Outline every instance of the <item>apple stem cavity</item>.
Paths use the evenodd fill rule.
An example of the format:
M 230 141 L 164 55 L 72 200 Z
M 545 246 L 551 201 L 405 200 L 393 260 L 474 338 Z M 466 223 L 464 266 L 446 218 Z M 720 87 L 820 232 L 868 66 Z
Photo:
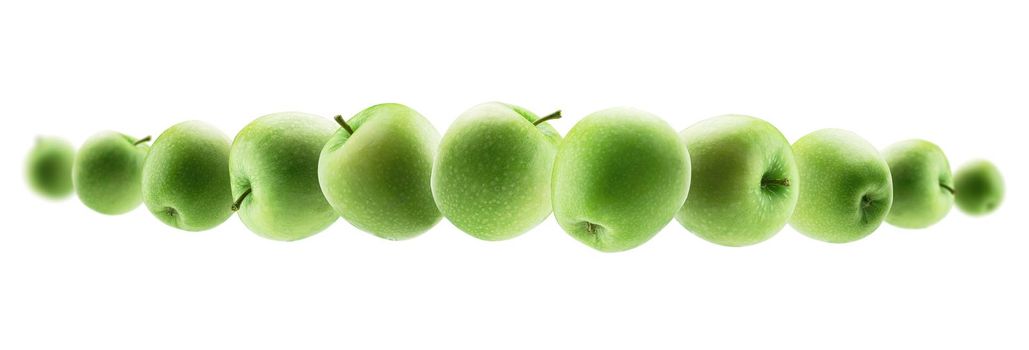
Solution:
M 761 184 L 762 187 L 766 187 L 772 185 L 776 185 L 785 187 L 789 187 L 790 183 L 789 179 L 762 179 Z
M 941 187 L 945 189 L 951 194 L 955 194 L 955 190 L 951 187 L 945 184 L 941 183 L 940 186 Z
M 341 115 L 337 115 L 333 118 L 338 124 L 350 134 L 352 135 L 354 131 L 353 130 L 350 125 L 346 123 L 346 122 Z
M 537 120 L 537 121 L 533 122 L 533 125 L 538 125 L 546 121 L 559 119 L 563 116 L 561 116 L 561 112 L 562 111 L 558 110 L 544 117 Z
M 243 192 L 237 200 L 232 204 L 231 209 L 234 212 L 239 210 L 241 206 L 243 201 L 247 196 L 251 194 L 252 190 L 252 188 L 248 188 L 245 192 Z
M 147 142 L 151 140 L 151 136 L 149 135 L 143 138 L 138 140 L 133 143 L 134 146 L 142 143 Z

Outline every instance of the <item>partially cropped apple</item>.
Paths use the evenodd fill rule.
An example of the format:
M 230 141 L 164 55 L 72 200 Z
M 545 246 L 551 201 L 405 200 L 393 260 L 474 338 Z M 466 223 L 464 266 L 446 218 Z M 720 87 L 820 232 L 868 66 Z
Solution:
M 943 151 L 936 145 L 928 141 L 915 139 L 896 143 L 883 151 L 884 156 L 890 168 L 894 191 L 894 202 L 886 219 L 891 225 L 904 228 L 923 228 L 931 226 L 944 218 L 952 207 L 954 196 L 954 187 L 950 165 Z
M 338 219 L 338 215 L 323 196 L 318 183 L 318 159 L 322 148 L 332 135 L 336 128 L 332 121 L 315 115 L 296 112 L 283 112 L 260 117 L 246 126 L 236 136 L 229 151 L 229 170 L 233 197 L 237 199 L 231 205 L 245 225 L 256 234 L 273 240 L 292 241 L 308 237 L 322 231 Z
M 433 227 L 442 217 L 433 200 L 430 184 L 432 167 L 440 136 L 433 126 L 419 113 L 404 105 L 389 103 L 369 107 L 346 122 L 338 116 L 339 129 L 322 148 L 318 170 L 321 188 L 327 200 L 343 218 L 359 229 L 390 240 L 402 240 L 417 236 Z
M 31 188 L 39 194 L 46 197 L 54 199 L 64 198 L 72 194 L 73 190 L 72 171 L 75 151 L 71 144 L 61 139 L 52 137 L 38 137 L 34 148 L 30 151 L 26 165 L 26 175 Z
M 154 142 L 143 166 L 142 181 L 143 202 L 154 216 L 169 226 L 188 231 L 201 231 L 213 228 L 227 220 L 232 214 L 231 206 L 233 202 L 228 165 L 230 142 L 226 135 L 209 124 L 198 121 L 187 121 L 173 126 L 162 133 Z
M 804 179 L 796 207 L 789 222 L 796 230 L 814 239 L 834 243 L 846 243 L 866 237 L 877 229 L 885 218 L 891 207 L 893 195 L 892 181 L 888 165 L 876 148 L 859 136 L 849 131 L 837 129 L 822 129 L 804 136 L 795 142 L 792 147 L 800 178 Z
M 81 147 L 75 159 L 72 178 L 80 201 L 88 207 L 102 214 L 115 215 L 127 213 L 140 205 L 142 197 L 141 185 L 142 169 L 149 147 L 146 143 L 150 140 L 149 136 L 139 139 L 133 138 L 116 132 L 108 131 L 96 134 L 87 140 Z
M 558 132 L 545 121 L 561 117 L 559 112 L 540 118 L 521 107 L 497 102 L 479 104 L 463 113 L 449 128 L 442 138 L 432 175 L 432 189 L 437 205 L 445 217 L 458 228 L 476 238 L 492 241 L 509 239 L 522 234 L 539 224 L 551 213 L 551 176 L 555 155 L 561 138 Z
M 995 165 L 985 160 L 976 160 L 966 164 L 958 169 L 954 178 L 955 201 L 959 209 L 970 215 L 984 215 L 992 212 L 998 208 L 1004 198 L 1004 183 L 1002 175 Z
M 642 245 L 665 227 L 682 205 L 690 185 L 690 156 L 681 138 L 665 121 L 648 112 L 629 108 L 612 108 L 593 113 L 580 121 L 571 129 L 558 148 L 553 171 L 552 196 L 554 215 L 561 227 L 574 238 L 595 249 L 607 252 L 623 251 Z
M 692 157 L 692 184 L 688 198 L 676 217 L 684 227 L 705 240 L 725 246 L 746 246 L 768 240 L 783 228 L 792 214 L 798 198 L 800 182 L 791 146 L 779 130 L 764 120 L 742 115 L 727 115 L 706 119 L 680 132 Z

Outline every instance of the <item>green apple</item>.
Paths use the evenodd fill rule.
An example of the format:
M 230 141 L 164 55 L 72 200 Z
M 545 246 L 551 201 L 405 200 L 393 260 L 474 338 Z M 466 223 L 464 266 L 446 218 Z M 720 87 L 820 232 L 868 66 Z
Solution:
M 892 181 L 888 165 L 876 147 L 852 132 L 838 129 L 822 129 L 804 136 L 795 142 L 792 147 L 800 178 L 804 179 L 803 186 L 799 188 L 799 198 L 789 223 L 798 231 L 814 239 L 834 243 L 845 243 L 863 238 L 875 231 L 881 224 L 890 210 L 893 197 Z
M 520 107 L 497 102 L 479 104 L 463 113 L 449 128 L 442 139 L 432 174 L 432 191 L 438 207 L 445 217 L 458 228 L 476 238 L 492 241 L 509 239 L 518 236 L 541 223 L 551 212 L 551 174 L 558 145 L 561 139 L 559 133 L 545 121 L 560 118 L 560 111 L 542 118 Z
M 72 169 L 75 151 L 71 144 L 61 139 L 52 137 L 38 137 L 35 146 L 30 152 L 27 160 L 26 173 L 30 187 L 40 195 L 54 199 L 64 198 L 73 193 Z
M 971 215 L 984 215 L 992 212 L 1001 204 L 1004 194 L 1004 182 L 1000 172 L 991 162 L 984 160 L 976 160 L 963 165 L 956 173 L 954 179 L 955 201 L 959 209 Z
M 925 228 L 942 220 L 950 210 L 953 202 L 954 187 L 950 165 L 943 151 L 936 145 L 928 141 L 915 139 L 896 143 L 883 151 L 884 156 L 890 168 L 894 190 L 894 201 L 886 221 L 892 225 L 904 228 Z
M 150 140 L 150 136 L 137 139 L 112 131 L 105 131 L 92 136 L 82 145 L 75 159 L 72 175 L 75 188 L 80 201 L 88 207 L 102 214 L 115 215 L 126 213 L 137 207 L 141 202 L 142 167 L 150 147 L 145 143 Z
M 648 112 L 629 108 L 613 108 L 596 112 L 579 121 L 569 132 L 558 148 L 553 171 L 552 198 L 554 215 L 561 227 L 574 238 L 587 245 L 600 251 L 611 252 L 628 250 L 643 244 L 665 227 L 682 205 L 690 185 L 690 156 L 681 138 L 665 121 Z
M 198 121 L 187 121 L 173 126 L 162 133 L 154 142 L 143 166 L 142 187 L 143 202 L 154 216 L 166 224 L 187 231 L 203 231 L 217 226 L 227 220 L 232 214 L 231 205 L 233 201 L 230 182 L 228 161 L 230 142 L 226 135 L 209 124 Z
M 739 115 L 723 115 L 699 122 L 681 132 L 692 158 L 693 181 L 688 198 L 675 217 L 685 228 L 707 241 L 726 246 L 746 246 L 768 240 L 783 228 L 792 214 L 798 198 L 799 177 L 790 143 L 772 124 L 757 118 Z
M 340 215 L 357 228 L 386 239 L 401 240 L 417 236 L 433 227 L 442 217 L 433 200 L 430 184 L 432 166 L 439 142 L 439 133 L 421 114 L 406 106 L 393 103 L 371 106 L 345 122 L 341 116 L 336 118 L 341 127 L 322 148 L 318 168 L 318 175 L 324 196 Z
M 266 238 L 283 241 L 293 241 L 308 237 L 322 231 L 336 221 L 338 216 L 323 196 L 318 183 L 318 159 L 321 149 L 332 135 L 336 128 L 332 121 L 315 115 L 296 112 L 283 112 L 263 116 L 251 122 L 236 135 L 229 152 L 229 171 L 233 197 L 237 198 L 232 207 L 246 226 L 255 233 Z

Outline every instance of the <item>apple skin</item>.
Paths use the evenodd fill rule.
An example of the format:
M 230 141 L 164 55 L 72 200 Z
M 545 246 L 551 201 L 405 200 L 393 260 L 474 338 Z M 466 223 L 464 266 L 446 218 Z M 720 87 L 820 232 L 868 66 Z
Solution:
M 30 151 L 26 164 L 26 176 L 30 186 L 37 194 L 52 199 L 64 199 L 73 193 L 72 169 L 75 155 L 74 147 L 63 139 L 52 137 L 38 137 L 34 148 Z
M 890 167 L 894 191 L 894 201 L 886 220 L 889 224 L 903 228 L 926 228 L 942 220 L 949 212 L 953 203 L 953 181 L 950 165 L 943 151 L 936 145 L 928 141 L 915 139 L 898 142 L 884 150 L 883 154 Z
M 322 148 L 318 172 L 322 191 L 332 206 L 343 218 L 359 229 L 388 240 L 403 240 L 415 237 L 427 231 L 440 221 L 442 217 L 434 202 L 430 183 L 433 161 L 438 147 L 440 136 L 430 122 L 413 109 L 400 104 L 386 103 L 370 107 L 351 118 L 347 123 L 354 130 L 352 135 L 341 127 Z
M 174 125 L 162 133 L 152 145 L 143 167 L 142 178 L 143 202 L 154 216 L 167 225 L 187 231 L 202 231 L 216 227 L 228 219 L 232 214 L 231 206 L 234 200 L 232 195 L 228 164 L 230 141 L 226 135 L 209 124 L 199 121 L 188 121 Z
M 769 239 L 783 228 L 794 211 L 801 183 L 791 146 L 785 137 L 772 124 L 754 117 L 739 115 L 723 115 L 698 122 L 681 132 L 692 158 L 692 184 L 688 198 L 675 218 L 687 229 L 703 239 L 720 245 L 737 247 L 752 245 Z
M 612 108 L 593 113 L 578 122 L 568 133 L 558 148 L 553 171 L 552 198 L 554 215 L 561 227 L 570 235 L 584 244 L 603 252 L 624 251 L 642 245 L 665 227 L 682 205 L 690 185 L 690 156 L 681 138 L 665 121 L 650 113 L 632 108 Z
M 140 205 L 142 197 L 141 185 L 142 181 L 142 167 L 150 146 L 144 143 L 149 137 L 140 140 L 112 131 L 105 131 L 90 137 L 81 147 L 75 159 L 72 175 L 77 194 L 81 202 L 88 207 L 100 213 L 108 215 L 117 215 L 127 213 Z
M 458 228 L 472 236 L 487 241 L 505 240 L 521 235 L 539 224 L 551 214 L 551 176 L 556 152 L 561 139 L 559 133 L 546 122 L 533 125 L 540 117 L 520 107 L 498 102 L 490 102 L 475 106 L 458 117 L 443 136 L 432 174 L 432 191 L 438 207 L 445 217 Z
M 1004 183 L 1002 175 L 996 166 L 987 160 L 975 160 L 959 168 L 954 177 L 955 202 L 960 210 L 971 215 L 984 215 L 992 212 L 997 209 L 1003 200 L 1004 192 Z
M 801 137 L 792 146 L 800 178 L 805 182 L 800 189 L 797 204 L 789 223 L 797 231 L 811 238 L 832 243 L 847 243 L 866 237 L 879 227 L 890 210 L 893 198 L 892 180 L 888 165 L 876 147 L 852 132 L 838 129 L 822 129 Z
M 262 237 L 282 241 L 294 241 L 308 237 L 324 230 L 337 220 L 338 215 L 323 196 L 318 183 L 318 160 L 321 149 L 335 131 L 336 125 L 330 120 L 314 115 L 297 112 L 283 112 L 263 116 L 250 123 L 236 135 L 229 152 L 229 170 L 233 196 L 239 204 L 237 213 L 242 222 L 252 231 Z

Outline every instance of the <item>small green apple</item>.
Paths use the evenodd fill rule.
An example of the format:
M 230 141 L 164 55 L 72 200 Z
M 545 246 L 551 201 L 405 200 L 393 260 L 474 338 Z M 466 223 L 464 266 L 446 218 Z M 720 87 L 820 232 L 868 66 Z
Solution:
M 896 143 L 883 151 L 884 156 L 890 168 L 894 191 L 894 201 L 886 220 L 889 224 L 904 228 L 923 228 L 931 226 L 944 218 L 951 208 L 954 197 L 954 187 L 950 165 L 943 151 L 936 145 L 928 141 L 915 139 Z
M 794 211 L 798 196 L 800 183 L 792 149 L 786 138 L 772 124 L 757 118 L 739 115 L 723 115 L 699 122 L 681 132 L 692 158 L 693 181 L 688 198 L 676 218 L 687 229 L 705 240 L 725 246 L 746 246 L 768 240 L 783 228 Z
M 964 165 L 957 171 L 954 179 L 955 201 L 959 209 L 970 215 L 984 215 L 992 212 L 1001 204 L 1004 194 L 1004 181 L 998 168 L 990 162 L 985 160 L 975 160 Z
M 226 135 L 209 124 L 198 121 L 188 121 L 174 125 L 162 133 L 154 142 L 143 166 L 142 179 L 143 202 L 154 216 L 166 224 L 187 231 L 203 231 L 217 226 L 227 220 L 232 214 L 231 205 L 233 201 L 230 182 L 228 161 L 230 142 Z
M 319 179 L 324 196 L 340 215 L 357 228 L 383 238 L 393 240 L 404 240 L 420 235 L 440 221 L 442 217 L 433 200 L 430 183 L 433 162 L 439 142 L 439 134 L 427 119 L 414 110 L 401 104 L 388 103 L 369 107 L 346 122 L 341 117 L 337 117 L 340 128 L 322 148 L 318 169 Z
M 463 113 L 449 128 L 442 139 L 432 175 L 432 189 L 437 205 L 445 217 L 458 228 L 476 238 L 492 241 L 509 239 L 522 234 L 542 222 L 551 212 L 551 174 L 558 145 L 561 139 L 559 133 L 545 121 L 560 118 L 560 111 L 542 118 L 518 106 L 496 102 L 479 104 Z
M 27 160 L 26 175 L 31 188 L 40 195 L 53 199 L 65 198 L 73 193 L 72 170 L 75 152 L 71 144 L 61 139 L 52 137 L 38 137 L 35 146 L 30 152 Z
M 665 121 L 648 112 L 629 108 L 612 108 L 593 113 L 580 121 L 571 129 L 558 148 L 553 171 L 552 198 L 554 215 L 561 227 L 574 238 L 595 249 L 607 252 L 623 251 L 642 245 L 665 227 L 682 205 L 690 185 L 690 156 L 681 138 Z
M 814 239 L 834 243 L 845 243 L 863 238 L 875 231 L 881 224 L 890 210 L 893 196 L 892 182 L 888 164 L 877 149 L 867 141 L 852 132 L 838 129 L 823 129 L 811 133 L 797 140 L 792 147 L 800 178 L 804 179 L 796 206 L 789 223 L 796 230 Z
M 338 215 L 323 196 L 318 183 L 318 160 L 321 149 L 329 139 L 336 128 L 332 121 L 315 115 L 296 112 L 283 112 L 263 116 L 251 122 L 236 135 L 229 152 L 229 171 L 233 197 L 237 198 L 232 207 L 246 226 L 255 233 L 266 238 L 283 241 L 292 241 L 306 238 L 323 230 L 336 221 Z
M 72 175 L 77 194 L 83 204 L 100 213 L 110 215 L 125 214 L 141 204 L 142 193 L 141 189 L 143 164 L 150 147 L 146 144 L 150 139 L 150 135 L 139 140 L 119 133 L 107 131 L 96 134 L 88 139 L 81 147 L 75 159 Z

